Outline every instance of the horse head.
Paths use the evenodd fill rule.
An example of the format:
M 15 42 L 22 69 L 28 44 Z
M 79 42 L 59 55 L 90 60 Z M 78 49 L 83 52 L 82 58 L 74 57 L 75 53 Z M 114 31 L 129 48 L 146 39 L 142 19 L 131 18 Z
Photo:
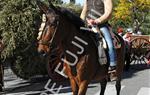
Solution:
M 55 44 L 53 40 L 54 40 L 55 33 L 56 33 L 59 22 L 60 17 L 59 19 L 59 17 L 57 8 L 54 6 L 53 5 L 50 1 L 50 0 L 49 1 L 49 3 L 50 7 L 49 7 L 45 4 L 42 2 L 38 0 L 37 1 L 37 3 L 40 10 L 43 14 L 45 14 L 46 21 L 44 22 L 44 26 L 40 34 L 40 37 L 38 37 L 39 42 L 37 43 L 39 43 L 38 48 L 38 52 L 43 55 L 45 55 L 50 52 L 50 49 L 54 47 L 54 43 Z

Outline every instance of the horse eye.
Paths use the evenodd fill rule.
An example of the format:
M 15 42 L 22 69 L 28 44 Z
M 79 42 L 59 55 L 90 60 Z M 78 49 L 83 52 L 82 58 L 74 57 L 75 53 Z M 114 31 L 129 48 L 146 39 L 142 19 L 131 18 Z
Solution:
M 55 19 L 58 20 L 59 20 L 59 16 L 56 16 Z
M 52 24 L 55 20 L 55 18 L 53 16 L 50 20 L 50 24 Z
M 54 19 L 53 20 L 49 20 L 51 21 L 47 24 L 54 26 L 56 25 L 58 20 Z

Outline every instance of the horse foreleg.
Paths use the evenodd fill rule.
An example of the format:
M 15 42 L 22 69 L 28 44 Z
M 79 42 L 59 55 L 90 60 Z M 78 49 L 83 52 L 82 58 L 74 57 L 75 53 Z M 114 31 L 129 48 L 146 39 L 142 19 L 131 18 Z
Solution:
M 70 82 L 73 93 L 73 95 L 78 95 L 78 92 L 79 88 L 75 80 L 74 79 L 70 79 Z
M 82 81 L 84 82 L 80 82 L 79 87 L 78 95 L 86 95 L 87 88 L 89 83 L 88 81 Z
M 116 85 L 117 95 L 120 95 L 121 85 L 121 79 L 117 79 L 116 82 L 116 84 L 115 87 Z
M 101 88 L 100 95 L 104 95 L 105 89 L 106 89 L 107 81 L 106 79 L 102 79 L 104 80 L 100 81 Z

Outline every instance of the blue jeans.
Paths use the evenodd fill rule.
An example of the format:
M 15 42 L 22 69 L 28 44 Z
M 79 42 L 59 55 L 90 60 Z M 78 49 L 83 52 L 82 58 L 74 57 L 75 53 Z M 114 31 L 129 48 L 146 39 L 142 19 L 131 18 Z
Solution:
M 108 52 L 110 60 L 110 66 L 116 66 L 116 51 L 115 51 L 112 39 L 109 28 L 110 27 L 104 26 L 100 28 L 101 31 L 105 39 L 108 46 Z

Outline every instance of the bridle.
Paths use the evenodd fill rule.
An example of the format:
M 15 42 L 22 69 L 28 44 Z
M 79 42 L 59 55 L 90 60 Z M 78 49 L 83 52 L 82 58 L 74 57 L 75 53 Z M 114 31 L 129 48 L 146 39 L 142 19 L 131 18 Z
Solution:
M 40 39 L 38 43 L 44 45 L 45 45 L 51 48 L 55 45 L 56 45 L 54 42 L 54 38 L 57 31 L 59 25 L 59 21 L 55 22 L 57 23 L 55 27 L 56 27 L 52 35 L 52 37 L 50 41 Z M 47 29 L 44 28 L 42 31 L 42 35 L 44 32 L 47 32 Z M 46 27 L 46 24 L 45 25 Z
M 48 53 L 51 54 L 49 56 L 51 60 L 56 60 L 58 56 L 57 57 L 57 52 L 59 48 L 57 44 L 55 43 L 54 38 L 56 34 L 59 24 L 59 21 L 55 22 L 57 23 L 55 27 L 56 27 L 52 35 L 52 39 L 51 37 L 50 41 L 40 39 L 38 43 L 44 45 L 48 46 L 48 48 L 52 51 Z M 48 31 L 49 30 L 44 28 L 42 31 L 42 35 L 41 35 L 42 37 L 43 33 Z M 44 25 L 46 26 L 46 24 Z M 46 27 L 46 28 L 47 28 L 48 27 Z M 54 56 L 55 56 L 55 57 L 54 58 Z

